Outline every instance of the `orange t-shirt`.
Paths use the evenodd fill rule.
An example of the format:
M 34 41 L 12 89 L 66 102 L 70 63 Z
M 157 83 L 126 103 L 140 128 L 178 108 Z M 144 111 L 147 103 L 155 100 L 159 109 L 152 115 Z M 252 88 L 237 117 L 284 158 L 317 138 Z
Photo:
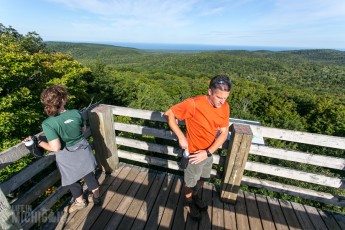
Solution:
M 228 103 L 224 103 L 220 108 L 216 108 L 211 105 L 210 104 L 206 96 L 197 96 L 193 98 L 189 98 L 184 101 L 180 103 L 175 105 L 171 108 L 176 118 L 180 120 L 185 120 L 187 129 L 187 134 L 186 136 L 188 144 L 188 149 L 190 153 L 192 153 L 198 150 L 203 150 L 209 148 L 215 140 L 218 130 L 223 127 L 228 127 L 229 125 L 230 108 Z

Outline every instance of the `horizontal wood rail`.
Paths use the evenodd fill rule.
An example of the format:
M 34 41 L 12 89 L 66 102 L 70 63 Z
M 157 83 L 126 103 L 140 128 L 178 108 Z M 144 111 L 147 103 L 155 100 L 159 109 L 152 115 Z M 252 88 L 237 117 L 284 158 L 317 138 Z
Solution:
M 177 146 L 172 146 L 160 145 L 146 141 L 141 141 L 123 137 L 117 133 L 130 133 L 168 140 L 177 140 L 176 136 L 169 129 L 165 129 L 149 127 L 137 124 L 127 124 L 117 121 L 115 123 L 115 129 L 117 144 L 146 151 L 158 153 L 170 156 L 178 156 L 180 151 Z M 345 159 L 297 151 L 282 149 L 260 145 L 252 144 L 249 151 L 250 154 L 280 160 L 289 161 L 321 167 L 345 171 Z M 245 170 L 308 183 L 340 189 L 344 189 L 344 180 L 334 177 L 282 167 L 278 165 L 272 165 L 258 162 L 246 161 Z M 330 148 L 345 149 L 345 138 L 325 135 L 266 127 L 256 125 L 249 122 L 250 128 L 257 134 L 261 135 L 265 138 L 269 138 Z M 264 179 L 242 176 L 242 183 L 251 187 L 262 188 L 275 192 L 279 192 L 337 206 L 345 207 L 344 202 L 345 197 L 335 195 L 306 188 L 299 187 L 274 181 Z M 124 116 L 139 119 L 163 122 L 167 122 L 162 112 L 158 112 L 113 106 L 112 111 L 115 116 Z M 119 155 L 121 158 L 132 159 L 139 162 L 178 170 L 177 164 L 155 155 L 154 158 L 143 154 L 124 152 L 120 150 Z M 218 165 L 223 166 L 225 161 L 224 157 L 217 155 L 214 158 L 214 165 Z M 213 178 L 220 178 L 221 172 L 213 171 L 212 174 Z M 229 140 L 224 143 L 221 149 L 227 149 L 229 146 Z M 229 124 L 236 124 L 237 119 L 232 119 Z M 178 125 L 185 125 L 182 121 Z
M 345 142 L 343 137 L 340 137 L 325 135 L 297 131 L 287 130 L 275 128 L 266 127 L 255 125 L 250 125 L 251 129 L 257 133 L 267 138 L 269 138 L 300 143 L 302 143 L 319 146 L 341 149 L 345 150 Z M 112 106 L 114 115 L 123 116 L 128 116 L 134 118 L 138 118 L 155 121 L 166 122 L 163 112 L 155 112 L 147 110 L 143 110 L 116 106 Z M 237 123 L 238 119 L 230 119 L 230 125 L 233 123 Z M 184 122 L 179 122 L 179 124 L 184 124 Z
M 327 147 L 345 150 L 345 145 L 344 138 L 340 137 L 311 133 L 281 129 L 266 127 L 250 125 L 250 127 L 258 133 L 267 138 L 269 138 L 287 141 L 307 144 L 325 147 Z

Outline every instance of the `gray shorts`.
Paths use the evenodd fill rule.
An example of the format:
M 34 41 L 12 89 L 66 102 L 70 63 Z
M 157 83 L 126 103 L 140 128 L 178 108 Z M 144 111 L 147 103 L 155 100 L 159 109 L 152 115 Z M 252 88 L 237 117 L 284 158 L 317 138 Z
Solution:
M 210 157 L 197 164 L 193 164 L 189 163 L 187 167 L 184 171 L 184 180 L 187 187 L 192 188 L 195 186 L 196 186 L 198 179 L 199 181 L 201 177 L 204 178 L 210 178 L 211 168 L 212 170 L 213 157 Z

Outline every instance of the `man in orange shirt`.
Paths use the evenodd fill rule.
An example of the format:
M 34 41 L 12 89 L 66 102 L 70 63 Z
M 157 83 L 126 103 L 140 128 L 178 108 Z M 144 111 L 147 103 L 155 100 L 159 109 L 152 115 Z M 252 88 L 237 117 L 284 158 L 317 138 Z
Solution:
M 198 192 L 203 185 L 204 181 L 210 177 L 213 160 L 212 154 L 222 145 L 228 136 L 230 108 L 226 100 L 230 94 L 231 86 L 230 79 L 225 75 L 217 75 L 211 79 L 207 95 L 198 96 L 189 98 L 182 102 L 173 106 L 164 114 L 167 118 L 169 126 L 178 138 L 179 144 L 182 149 L 186 149 L 190 152 L 189 163 L 184 171 L 184 187 L 186 203 L 189 207 L 190 216 L 196 220 L 200 220 L 201 216 L 200 211 L 207 210 L 207 204 L 199 198 Z M 187 131 L 185 136 L 176 122 L 176 118 L 179 120 L 185 120 Z

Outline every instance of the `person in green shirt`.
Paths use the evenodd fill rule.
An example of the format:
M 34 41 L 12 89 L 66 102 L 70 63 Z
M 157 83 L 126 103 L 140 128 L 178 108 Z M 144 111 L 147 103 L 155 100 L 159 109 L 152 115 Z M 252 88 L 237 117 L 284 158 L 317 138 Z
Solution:
M 81 186 L 79 180 L 83 178 L 92 194 L 87 199 L 95 204 L 100 204 L 101 202 L 99 191 L 99 185 L 94 173 L 97 164 L 91 148 L 88 142 L 85 138 L 83 134 L 86 128 L 85 124 L 79 111 L 74 109 L 66 110 L 65 107 L 68 95 L 66 87 L 61 85 L 56 85 L 46 88 L 41 94 L 41 102 L 43 103 L 45 112 L 49 117 L 44 120 L 42 124 L 42 128 L 48 142 L 43 141 L 39 141 L 37 145 L 44 149 L 55 153 L 57 165 L 61 175 L 62 186 L 68 186 L 75 201 L 70 206 L 65 208 L 65 212 L 70 213 L 86 207 L 86 202 L 83 198 L 83 191 Z

